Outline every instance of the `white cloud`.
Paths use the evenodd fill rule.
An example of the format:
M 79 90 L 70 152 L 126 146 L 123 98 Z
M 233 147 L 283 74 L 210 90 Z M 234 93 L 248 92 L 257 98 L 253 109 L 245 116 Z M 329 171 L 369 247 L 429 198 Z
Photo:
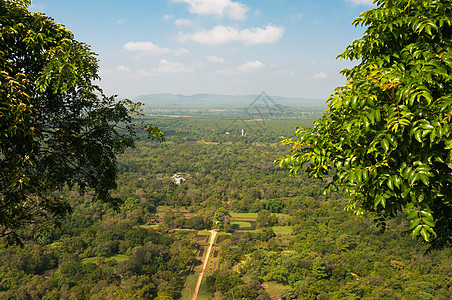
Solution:
M 281 26 L 268 25 L 264 28 L 258 28 L 258 27 L 240 30 L 234 27 L 226 26 L 217 26 L 210 30 L 201 30 L 191 34 L 178 33 L 178 40 L 182 42 L 191 40 L 203 44 L 219 44 L 234 41 L 241 41 L 246 44 L 274 43 L 283 36 L 285 28 Z
M 163 20 L 170 20 L 174 18 L 174 16 L 170 14 L 165 14 L 163 18 L 165 19 Z
M 230 68 L 216 71 L 216 73 L 220 75 L 233 76 L 237 75 L 239 73 L 245 73 L 255 71 L 259 69 L 263 68 L 267 65 L 257 60 L 253 61 L 249 61 L 243 64 L 233 68 Z
M 180 26 L 188 26 L 192 24 L 192 21 L 187 19 L 178 19 L 175 21 L 175 25 Z
M 373 5 L 373 0 L 347 0 L 347 2 L 350 2 L 356 5 Z
M 264 67 L 265 66 L 262 62 L 255 60 L 257 61 L 250 61 L 243 64 L 238 67 L 238 70 L 242 72 L 247 72 L 256 70 Z
M 193 14 L 204 15 L 214 15 L 220 17 L 226 16 L 231 19 L 236 20 L 242 20 L 246 18 L 246 13 L 248 10 L 247 6 L 238 2 L 233 1 L 229 0 L 173 0 L 173 2 L 186 3 L 189 5 L 189 12 Z
M 207 56 L 207 60 L 210 62 L 215 63 L 224 63 L 226 62 L 224 58 L 223 57 L 211 56 Z
M 119 72 L 128 72 L 131 70 L 127 67 L 122 65 L 119 66 L 114 69 Z
M 328 78 L 328 75 L 327 74 L 323 72 L 318 72 L 320 73 L 316 73 L 313 77 L 315 79 L 324 79 Z
M 180 49 L 173 49 L 161 47 L 149 41 L 143 42 L 135 42 L 129 41 L 131 42 L 126 43 L 123 48 L 128 51 L 131 51 L 138 52 L 142 54 L 155 55 L 166 54 L 170 54 L 179 55 L 188 54 L 189 52 L 188 50 L 184 48 Z
M 150 71 L 153 73 L 186 73 L 191 72 L 193 71 L 182 64 L 177 62 L 172 62 L 165 59 L 161 59 L 159 67 L 155 68 Z
M 192 70 L 181 63 L 169 61 L 165 59 L 161 59 L 160 62 L 159 66 L 156 67 L 149 70 L 143 70 L 141 69 L 137 71 L 130 77 L 139 78 L 155 76 L 163 74 L 189 73 L 194 71 L 192 71 Z

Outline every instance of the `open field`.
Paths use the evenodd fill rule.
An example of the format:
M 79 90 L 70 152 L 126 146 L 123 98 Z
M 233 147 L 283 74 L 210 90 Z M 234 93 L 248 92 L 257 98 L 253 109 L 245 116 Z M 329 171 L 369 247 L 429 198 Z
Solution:
M 184 300 L 192 300 L 194 291 L 199 277 L 200 272 L 194 272 L 188 276 L 181 294 L 181 299 Z M 209 299 L 205 282 L 206 277 L 203 278 L 203 279 L 199 290 L 197 299 L 200 300 L 205 300 Z M 205 275 L 210 275 L 210 273 L 209 273 Z
M 195 272 L 188 275 L 181 294 L 181 299 L 187 300 L 192 299 L 193 295 L 193 291 L 195 290 L 196 284 L 199 276 L 199 272 Z
M 206 277 L 204 277 L 202 281 L 198 295 L 197 300 L 207 300 L 209 299 L 209 295 L 207 291 L 207 288 L 205 283 Z
M 256 231 L 256 225 L 257 213 L 230 213 L 231 217 L 231 224 L 236 231 L 241 232 L 249 232 L 251 233 Z M 273 226 L 272 228 L 276 235 L 280 236 L 285 235 L 292 235 L 292 226 Z M 278 217 L 282 217 L 286 218 L 290 216 L 288 214 L 273 214 Z
M 231 221 L 256 221 L 257 217 L 257 213 L 240 213 L 230 212 L 231 217 Z
M 252 229 L 253 227 L 252 223 L 247 221 L 233 221 L 235 222 L 231 222 L 231 226 L 235 229 L 240 229 L 238 230 L 245 229 Z

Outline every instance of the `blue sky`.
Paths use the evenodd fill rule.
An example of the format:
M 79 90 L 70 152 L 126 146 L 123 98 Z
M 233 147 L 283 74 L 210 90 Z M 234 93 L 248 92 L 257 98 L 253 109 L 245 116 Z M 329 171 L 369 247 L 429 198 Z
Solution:
M 141 94 L 160 93 L 174 93 L 188 95 L 200 93 L 210 93 L 236 95 L 259 94 L 263 91 L 270 95 L 312 98 L 326 100 L 336 87 L 344 84 L 345 80 L 337 72 L 356 63 L 336 60 L 337 56 L 354 40 L 362 36 L 364 29 L 352 27 L 351 22 L 363 11 L 373 8 L 372 0 L 170 0 L 33 0 L 30 10 L 43 12 L 71 30 L 77 39 L 91 45 L 93 51 L 97 53 L 100 63 L 101 86 L 107 94 L 117 94 L 121 97 L 133 98 Z

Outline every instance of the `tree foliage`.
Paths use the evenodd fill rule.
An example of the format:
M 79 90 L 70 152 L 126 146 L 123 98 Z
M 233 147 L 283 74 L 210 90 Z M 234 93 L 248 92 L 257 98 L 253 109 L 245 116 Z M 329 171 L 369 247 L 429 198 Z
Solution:
M 452 127 L 452 0 L 376 0 L 377 8 L 364 12 L 354 20 L 353 25 L 367 26 L 364 36 L 350 44 L 338 58 L 361 61 L 355 68 L 342 70 L 347 79 L 346 85 L 335 90 L 328 100 L 328 109 L 324 116 L 316 122 L 313 129 L 297 128 L 296 138 L 283 141 L 293 147 L 292 152 L 278 160 L 280 165 L 295 173 L 307 164 L 306 172 L 311 176 L 321 178 L 334 174 L 330 187 L 347 192 L 351 198 L 346 208 L 358 213 L 373 212 L 377 214 L 377 221 L 384 227 L 385 220 L 402 212 L 410 221 L 407 229 L 415 236 L 420 236 L 434 248 L 452 246 Z
M 77 41 L 69 30 L 41 13 L 31 13 L 26 9 L 30 1 L 8 1 L 0 0 L 0 213 L 0 236 L 7 236 L 11 241 L 20 242 L 18 230 L 28 224 L 43 224 L 69 212 L 71 206 L 57 194 L 65 187 L 76 188 L 83 192 L 87 188 L 93 189 L 95 198 L 117 205 L 121 201 L 111 196 L 111 190 L 116 188 L 116 155 L 132 145 L 138 127 L 132 124 L 132 115 L 140 113 L 140 105 L 127 100 L 115 102 L 115 97 L 108 97 L 92 82 L 98 79 L 98 61 L 87 45 Z M 142 124 L 142 129 L 147 129 L 150 137 L 164 140 L 158 128 Z

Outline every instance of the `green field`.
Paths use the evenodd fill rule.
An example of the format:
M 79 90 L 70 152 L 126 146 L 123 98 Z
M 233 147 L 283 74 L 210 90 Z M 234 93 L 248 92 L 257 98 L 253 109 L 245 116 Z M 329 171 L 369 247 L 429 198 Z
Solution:
M 252 221 L 256 221 L 257 217 L 257 213 L 240 213 L 230 212 L 231 218 L 233 220 L 243 220 Z
M 254 232 L 246 229 L 254 228 L 250 222 L 256 222 L 257 217 L 257 213 L 236 213 L 232 212 L 231 214 L 230 212 L 231 218 L 231 225 L 237 224 L 239 226 L 238 231 L 243 230 L 247 230 L 247 232 Z M 272 228 L 276 234 L 276 235 L 280 236 L 285 235 L 291 235 L 292 233 L 292 226 L 273 226 Z M 280 213 L 281 214 L 273 214 L 279 217 L 289 217 L 289 215 Z
M 209 295 L 207 291 L 207 287 L 205 283 L 206 278 L 207 274 L 204 274 L 204 275 L 199 291 L 198 295 L 197 300 L 207 300 L 209 299 Z
M 272 228 L 275 233 L 277 236 L 286 235 L 292 235 L 293 231 L 292 230 L 292 226 L 273 226 Z
M 200 235 L 206 235 L 210 236 L 210 232 L 206 230 L 201 230 L 200 232 L 199 230 L 197 234 Z
M 199 275 L 199 272 L 194 272 L 187 277 L 184 287 L 181 294 L 183 294 L 182 295 L 181 299 L 188 300 L 188 299 L 192 299 L 193 293 L 195 289 Z
M 234 221 L 230 223 L 232 224 L 230 225 L 237 225 L 239 230 L 241 229 L 245 229 L 252 228 L 252 224 L 250 222 L 242 221 Z

